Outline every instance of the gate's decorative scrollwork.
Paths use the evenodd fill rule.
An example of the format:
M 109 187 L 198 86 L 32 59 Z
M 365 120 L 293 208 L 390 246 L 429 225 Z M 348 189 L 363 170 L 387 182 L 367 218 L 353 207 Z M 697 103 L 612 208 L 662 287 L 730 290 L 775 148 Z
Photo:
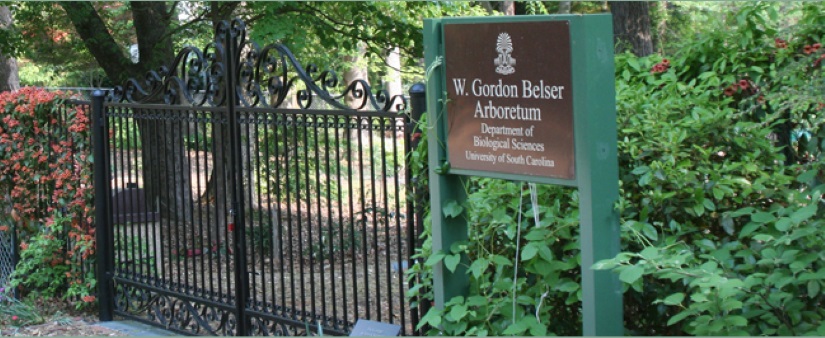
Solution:
M 115 304 L 117 312 L 129 314 L 160 325 L 168 329 L 190 334 L 211 335 L 234 335 L 237 325 L 234 312 L 213 307 L 200 303 L 185 300 L 168 295 L 157 293 L 147 289 L 133 286 L 120 285 L 116 287 Z
M 227 92 L 231 93 L 241 106 L 250 107 L 280 108 L 293 94 L 300 109 L 309 109 L 315 99 L 319 99 L 337 109 L 370 109 L 383 111 L 402 110 L 406 109 L 406 99 L 400 95 L 390 96 L 386 90 L 376 90 L 361 78 L 341 88 L 337 74 L 331 70 L 320 71 L 314 64 L 303 66 L 286 46 L 275 43 L 261 47 L 253 41 L 246 41 L 246 25 L 239 18 L 230 22 L 224 21 L 217 26 L 215 39 L 202 50 L 191 46 L 184 47 L 177 55 L 169 67 L 165 66 L 147 73 L 143 80 L 130 79 L 122 86 L 117 86 L 109 99 L 116 102 L 180 104 L 194 106 L 218 106 L 226 104 Z M 229 90 L 226 85 L 229 80 L 235 87 Z M 350 97 L 350 104 L 344 103 L 346 97 Z M 334 94 L 336 90 L 340 90 L 340 94 Z

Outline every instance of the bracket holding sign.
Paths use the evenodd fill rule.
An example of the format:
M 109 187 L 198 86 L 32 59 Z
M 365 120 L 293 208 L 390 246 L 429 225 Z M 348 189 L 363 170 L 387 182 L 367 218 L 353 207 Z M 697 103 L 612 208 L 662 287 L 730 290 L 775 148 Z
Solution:
M 610 14 L 570 15 L 426 19 L 424 25 L 425 63 L 430 66 L 443 56 L 442 66 L 434 68 L 427 84 L 427 107 L 433 126 L 429 131 L 429 161 L 430 171 L 431 213 L 433 230 L 433 251 L 448 252 L 452 243 L 468 239 L 466 220 L 460 217 L 451 218 L 444 215 L 443 208 L 450 203 L 466 201 L 463 182 L 469 175 L 577 187 L 579 192 L 584 335 L 624 336 L 621 286 L 616 275 L 609 271 L 595 271 L 591 267 L 598 260 L 612 258 L 619 252 L 619 221 L 614 206 L 618 198 L 617 134 L 616 127 L 612 22 Z M 459 268 L 452 273 L 440 263 L 434 267 L 434 289 L 436 306 L 442 308 L 453 296 L 466 295 L 468 286 L 466 271 Z

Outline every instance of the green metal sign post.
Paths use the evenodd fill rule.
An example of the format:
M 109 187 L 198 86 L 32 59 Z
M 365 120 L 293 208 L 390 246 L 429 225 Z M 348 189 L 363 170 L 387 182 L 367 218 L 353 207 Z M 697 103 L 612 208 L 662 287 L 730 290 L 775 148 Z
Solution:
M 597 261 L 614 257 L 619 251 L 619 221 L 614 206 L 618 198 L 617 134 L 616 129 L 612 21 L 609 14 L 571 15 L 429 19 L 424 22 L 425 61 L 428 66 L 427 105 L 431 127 L 429 131 L 429 155 L 433 251 L 451 252 L 451 244 L 468 239 L 466 220 L 462 217 L 448 217 L 444 211 L 445 206 L 465 203 L 464 181 L 469 175 L 576 187 L 579 191 L 583 313 L 583 335 L 620 336 L 624 334 L 621 284 L 616 275 L 608 271 L 595 271 L 591 267 Z M 441 308 L 453 297 L 467 294 L 468 278 L 462 263 L 453 273 L 439 263 L 434 268 L 435 305 Z

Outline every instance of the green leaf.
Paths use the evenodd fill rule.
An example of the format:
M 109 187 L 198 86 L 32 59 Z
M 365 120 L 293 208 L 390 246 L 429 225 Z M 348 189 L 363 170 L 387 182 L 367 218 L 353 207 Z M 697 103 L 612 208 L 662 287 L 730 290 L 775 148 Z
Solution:
M 685 293 L 676 293 L 667 297 L 663 300 L 664 304 L 669 305 L 679 305 L 683 301 L 685 297 Z
M 704 199 L 702 203 L 703 203 L 704 208 L 710 211 L 714 211 L 716 210 L 716 206 L 715 205 L 711 199 Z
M 489 263 L 486 259 L 477 259 L 471 264 L 470 268 L 470 272 L 471 271 L 474 277 L 478 279 L 482 275 Z
M 530 243 L 524 247 L 521 253 L 521 259 L 522 261 L 526 261 L 535 257 L 538 252 L 538 248 L 536 244 L 534 243 Z
M 778 230 L 783 232 L 788 230 L 793 224 L 790 218 L 785 217 L 781 217 L 775 224 L 775 228 Z
M 654 260 L 658 258 L 660 256 L 658 248 L 652 247 L 647 247 L 640 252 L 641 257 L 647 260 Z
M 504 335 L 520 335 L 525 332 L 528 328 L 528 324 L 524 321 L 519 321 L 507 327 L 502 333 Z
M 644 268 L 637 266 L 633 265 L 631 266 L 627 266 L 620 271 L 619 279 L 623 282 L 630 284 L 634 283 L 637 280 L 644 274 Z
M 790 217 L 794 224 L 799 224 L 815 215 L 817 210 L 817 204 L 811 204 L 795 211 Z
M 747 320 L 745 317 L 741 316 L 729 316 L 725 318 L 725 323 L 730 326 L 747 326 Z
M 720 224 L 724 231 L 729 235 L 733 235 L 735 231 L 733 219 L 727 215 L 724 215 L 720 220 Z
M 462 304 L 458 305 L 456 305 L 452 307 L 449 314 L 453 319 L 454 321 L 458 321 L 465 317 L 467 314 L 467 306 Z
M 500 255 L 493 255 L 492 260 L 495 264 L 505 266 L 511 266 L 513 265 L 512 261 L 505 257 Z
M 629 66 L 636 71 L 640 71 L 640 66 L 638 62 L 635 58 L 628 58 L 626 59 Z
M 812 181 L 818 172 L 818 170 L 814 169 L 813 170 L 809 170 L 799 175 L 796 179 L 797 182 L 806 183 L 806 184 Z
M 647 166 L 641 166 L 633 169 L 633 170 L 631 173 L 635 175 L 639 175 L 644 174 L 650 171 L 650 168 Z
M 642 226 L 642 231 L 644 235 L 650 239 L 655 241 L 658 240 L 658 233 L 655 227 L 652 225 L 648 223 L 644 223 Z
M 543 259 L 548 262 L 552 262 L 554 259 L 552 252 L 548 246 L 546 245 L 539 245 L 539 256 Z
M 762 224 L 758 223 L 750 222 L 744 226 L 740 232 L 739 237 L 739 238 L 743 238 L 749 235 L 762 226 Z
M 597 270 L 604 270 L 611 269 L 617 266 L 617 263 L 612 259 L 606 259 L 595 263 L 592 267 L 592 269 Z
M 442 210 L 445 216 L 450 218 L 454 218 L 460 215 L 463 211 L 463 207 L 458 204 L 455 200 L 451 200 L 451 201 L 447 203 L 447 205 L 442 208 Z
M 580 285 L 577 283 L 569 280 L 565 282 L 564 282 L 559 285 L 557 285 L 555 289 L 556 289 L 561 292 L 569 293 L 577 291 L 580 289 Z
M 433 327 L 439 327 L 442 321 L 442 317 L 438 310 L 433 306 L 427 313 L 424 317 L 422 317 L 416 329 L 421 329 L 424 325 L 429 325 Z
M 446 255 L 444 258 L 444 263 L 446 268 L 451 272 L 455 272 L 455 270 L 459 263 L 461 259 L 461 258 L 460 254 L 454 254 L 450 255 Z
M 808 297 L 812 299 L 816 297 L 820 292 L 821 286 L 820 282 L 817 280 L 812 280 L 807 283 L 808 295 Z
M 694 205 L 692 209 L 696 215 L 697 216 L 702 216 L 704 213 L 705 209 L 703 205 L 699 204 L 695 205 Z
M 433 254 L 429 257 L 425 263 L 425 266 L 432 267 L 444 258 L 445 254 L 441 252 L 438 252 Z
M 776 220 L 776 218 L 772 213 L 766 212 L 761 212 L 751 215 L 751 219 L 753 222 L 760 223 L 767 223 Z
M 673 325 L 681 321 L 692 314 L 692 312 L 687 311 L 683 311 L 679 313 L 678 313 L 670 318 L 667 323 L 668 327 L 669 326 Z
M 745 208 L 739 209 L 731 213 L 730 216 L 736 218 L 734 217 L 739 217 L 745 215 L 752 215 L 755 209 L 752 207 L 747 207 Z

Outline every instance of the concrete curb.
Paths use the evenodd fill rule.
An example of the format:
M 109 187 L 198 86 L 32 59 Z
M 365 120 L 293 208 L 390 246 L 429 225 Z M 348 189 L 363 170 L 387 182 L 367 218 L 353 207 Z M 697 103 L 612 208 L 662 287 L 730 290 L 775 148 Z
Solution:
M 124 320 L 120 321 L 99 322 L 94 324 L 96 326 L 118 331 L 126 334 L 130 336 L 181 336 L 172 332 L 139 322 L 131 320 Z

